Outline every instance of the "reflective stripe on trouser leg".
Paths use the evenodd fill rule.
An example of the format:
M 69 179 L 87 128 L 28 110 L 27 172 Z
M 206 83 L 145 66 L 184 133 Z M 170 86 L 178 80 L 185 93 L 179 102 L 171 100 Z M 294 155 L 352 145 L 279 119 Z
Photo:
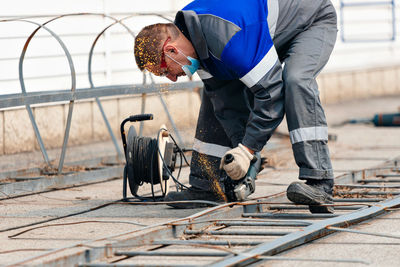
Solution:
M 224 191 L 223 185 L 220 180 L 221 172 L 219 169 L 220 161 L 225 152 L 231 149 L 231 143 L 221 125 L 215 117 L 212 105 L 208 96 L 203 92 L 202 97 L 202 101 L 199 114 L 193 148 L 189 179 L 189 184 L 194 187 L 209 191 Z
M 300 169 L 299 174 L 300 179 L 333 179 L 333 172 L 327 144 L 328 138 L 326 119 L 319 97 L 318 85 L 315 78 L 328 60 L 336 39 L 336 17 L 331 14 L 327 20 L 320 20 L 305 31 L 296 36 L 288 50 L 283 75 L 285 86 L 285 105 L 287 121 L 294 155 L 296 162 Z

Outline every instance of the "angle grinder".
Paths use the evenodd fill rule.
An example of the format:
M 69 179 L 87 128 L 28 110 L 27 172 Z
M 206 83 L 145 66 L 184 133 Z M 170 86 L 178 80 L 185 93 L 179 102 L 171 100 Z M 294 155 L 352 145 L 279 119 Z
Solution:
M 250 163 L 249 169 L 244 177 L 238 180 L 233 180 L 228 177 L 225 180 L 225 190 L 229 201 L 243 201 L 250 195 L 255 192 L 255 182 L 257 174 L 260 172 L 262 163 L 261 154 L 257 151 Z M 232 154 L 228 154 L 221 160 L 224 160 L 226 164 L 230 163 L 234 160 L 234 156 Z

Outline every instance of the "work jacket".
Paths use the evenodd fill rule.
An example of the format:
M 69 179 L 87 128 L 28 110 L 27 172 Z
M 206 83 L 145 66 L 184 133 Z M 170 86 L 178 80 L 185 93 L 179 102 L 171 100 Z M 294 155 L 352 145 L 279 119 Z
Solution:
M 256 151 L 260 151 L 281 121 L 284 115 L 284 104 L 282 74 L 282 65 L 285 55 L 285 50 L 294 36 L 308 28 L 314 21 L 321 10 L 332 6 L 329 0 L 196 0 L 189 4 L 176 14 L 175 24 L 192 43 L 201 63 L 201 68 L 198 73 L 205 86 L 206 93 L 210 95 L 216 117 L 220 121 L 228 136 L 236 146 L 239 142 Z M 248 103 L 251 107 L 251 112 L 233 99 L 229 99 L 229 93 L 222 93 L 230 90 L 250 90 L 252 98 Z M 240 115 L 246 113 L 246 118 Z

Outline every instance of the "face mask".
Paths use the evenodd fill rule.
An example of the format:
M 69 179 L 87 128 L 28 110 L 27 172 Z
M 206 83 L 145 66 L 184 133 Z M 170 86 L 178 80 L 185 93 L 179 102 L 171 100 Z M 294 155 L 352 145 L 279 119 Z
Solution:
M 191 63 L 191 65 L 184 65 L 174 59 L 168 55 L 166 53 L 166 57 L 167 56 L 175 62 L 180 65 L 182 69 L 189 78 L 191 78 L 193 74 L 197 71 L 200 65 L 200 64 L 199 60 L 196 59 L 189 56 L 187 56 L 182 52 L 179 49 L 178 52 L 184 55 Z

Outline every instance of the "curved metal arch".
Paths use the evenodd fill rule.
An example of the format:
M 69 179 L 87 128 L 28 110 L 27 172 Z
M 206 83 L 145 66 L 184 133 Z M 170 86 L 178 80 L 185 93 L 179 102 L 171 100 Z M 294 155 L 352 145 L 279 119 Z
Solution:
M 115 19 L 113 23 L 110 24 L 101 31 L 96 37 L 93 42 L 89 53 L 88 62 L 88 76 L 90 87 L 94 88 L 92 73 L 92 65 L 93 55 L 94 49 L 99 39 L 108 29 L 117 24 L 119 24 L 124 27 L 133 38 L 135 38 L 135 35 L 131 29 L 122 22 L 123 21 L 129 19 L 133 17 L 138 16 L 138 14 L 132 14 L 134 15 L 127 16 L 119 20 Z M 120 150 L 113 132 L 106 117 L 103 109 L 99 99 L 96 97 L 96 101 L 99 107 L 101 113 L 106 124 L 107 128 L 116 148 L 118 154 L 124 156 Z M 142 96 L 141 109 L 142 114 L 145 109 L 145 93 Z M 172 22 L 170 19 L 166 18 L 162 15 L 158 14 L 148 14 L 151 15 L 155 15 Z M 140 130 L 139 134 L 141 135 L 143 127 L 143 122 L 140 122 Z M 144 79 L 143 84 L 145 84 L 145 74 L 142 75 Z
M 152 13 L 142 14 L 140 13 L 131 15 L 118 20 L 111 16 L 100 13 L 73 13 L 69 14 L 66 14 L 55 17 L 41 24 L 33 21 L 17 18 L 2 20 L 0 22 L 21 21 L 35 24 L 39 27 L 33 31 L 26 41 L 20 57 L 19 66 L 19 78 L 21 86 L 21 91 L 26 96 L 26 92 L 23 74 L 23 61 L 30 42 L 37 32 L 42 28 L 49 32 L 59 43 L 63 49 L 67 57 L 71 72 L 71 86 L 72 98 L 69 105 L 69 109 L 66 128 L 65 130 L 63 146 L 58 169 L 58 173 L 61 173 L 62 169 L 68 141 L 74 103 L 74 93 L 76 89 L 76 73 L 71 55 L 59 36 L 45 26 L 45 25 L 58 19 L 69 16 L 75 16 L 90 15 L 106 17 L 115 21 L 107 27 L 97 36 L 95 41 L 92 45 L 89 57 L 89 81 L 92 88 L 94 87 L 91 72 L 91 64 L 94 47 L 98 39 L 107 29 L 116 24 L 120 24 L 127 29 L 127 30 L 134 38 L 134 34 L 122 21 L 138 15 L 151 15 L 158 16 L 168 21 L 172 22 L 173 21 L 160 14 Z M 48 165 L 51 166 L 39 131 L 30 105 L 26 105 L 27 110 L 39 144 L 41 150 L 45 160 Z M 96 100 L 102 113 L 104 119 L 109 129 L 111 136 L 115 139 L 101 105 L 101 104 L 97 97 Z M 120 152 L 115 140 L 115 144 L 118 152 Z
M 58 16 L 47 21 L 42 25 L 44 25 L 64 17 L 75 16 L 91 15 L 96 16 L 101 16 L 115 21 L 107 27 L 100 33 L 98 35 L 92 45 L 89 55 L 88 69 L 88 73 L 89 81 L 91 88 L 94 88 L 91 69 L 92 63 L 91 65 L 94 48 L 98 40 L 103 33 L 109 28 L 117 23 L 122 25 L 131 35 L 133 37 L 135 36 L 129 27 L 122 23 L 122 21 L 138 15 L 145 15 L 143 14 L 133 14 L 129 16 L 123 18 L 119 20 L 112 16 L 101 13 L 73 13 L 69 14 L 66 14 Z M 120 149 L 116 138 L 113 132 L 110 124 L 107 118 L 100 100 L 96 97 L 95 99 L 100 111 L 108 131 L 113 142 L 115 147 L 116 151 L 120 158 L 123 158 L 123 154 Z M 64 142 L 60 159 L 60 165 L 59 163 L 58 173 L 61 173 L 64 159 L 66 151 L 66 147 L 67 143 Z M 153 13 L 147 15 L 153 15 L 158 16 L 167 20 L 172 21 L 160 14 Z M 70 120 L 67 120 L 67 123 L 70 122 Z M 142 121 L 141 124 L 142 127 Z
M 104 14 L 98 13 L 75 13 L 73 14 L 66 14 L 55 17 L 47 21 L 42 24 L 32 21 L 26 20 L 14 20 L 17 21 L 25 21 L 34 24 L 38 26 L 31 34 L 26 41 L 22 52 L 20 57 L 19 66 L 19 76 L 21 87 L 22 93 L 26 95 L 26 92 L 23 74 L 23 61 L 28 47 L 30 42 L 37 32 L 42 28 L 46 30 L 59 42 L 65 53 L 67 57 L 69 64 L 71 72 L 71 85 L 72 99 L 70 100 L 68 113 L 66 126 L 64 136 L 63 144 L 58 167 L 58 175 L 62 172 L 69 136 L 72 118 L 74 103 L 75 98 L 74 93 L 76 89 L 76 76 L 75 69 L 73 63 L 72 57 L 65 45 L 62 41 L 59 36 L 45 26 L 46 25 L 58 19 L 70 16 L 95 15 L 98 16 L 109 17 L 116 21 L 116 19 L 110 16 Z M 29 105 L 26 105 L 28 112 L 30 118 L 41 150 L 45 160 L 50 167 L 51 165 L 38 128 L 34 118 L 33 113 Z
M 113 26 L 117 24 L 119 24 L 125 28 L 134 39 L 135 35 L 130 28 L 123 23 L 121 22 L 123 21 L 139 15 L 145 15 L 139 13 L 137 14 L 130 15 L 119 20 L 116 19 L 110 16 L 108 17 L 115 20 L 114 21 L 114 22 L 109 25 L 102 30 L 96 37 L 92 44 L 89 54 L 88 65 L 88 74 L 89 82 L 91 87 L 94 87 L 92 76 L 92 70 L 91 68 L 94 49 L 99 39 L 104 33 L 106 31 Z M 152 13 L 148 13 L 150 14 L 144 14 L 147 15 L 158 16 L 170 22 L 172 22 L 173 21 L 160 14 Z
M 104 33 L 105 31 L 111 27 L 116 24 L 119 24 L 125 28 L 130 34 L 133 38 L 135 36 L 131 29 L 124 24 L 119 20 L 113 18 L 114 22 L 109 25 L 105 28 L 98 34 L 93 42 L 89 53 L 88 62 L 88 75 L 89 83 L 91 88 L 94 88 L 93 80 L 92 75 L 92 64 L 93 52 L 96 44 L 99 39 Z M 120 157 L 123 157 L 123 154 L 120 149 L 116 138 L 113 132 L 105 113 L 101 103 L 98 97 L 95 98 L 95 99 L 101 113 L 106 126 L 109 133 L 116 149 L 117 153 Z
M 135 38 L 135 34 L 132 32 L 130 28 L 121 22 L 121 21 L 125 19 L 124 17 L 123 19 L 119 20 L 114 19 L 116 20 L 114 22 L 110 24 L 106 27 L 98 34 L 93 42 L 89 53 L 88 62 L 88 77 L 91 88 L 95 87 L 94 86 L 92 75 L 92 61 L 94 49 L 99 39 L 104 33 L 106 31 L 110 28 L 116 24 L 119 24 L 125 28 L 133 38 Z M 130 15 L 132 16 L 128 16 L 128 17 L 132 17 L 136 15 Z
M 67 57 L 71 73 L 71 92 L 74 92 L 76 89 L 76 75 L 74 66 L 72 58 L 67 48 L 58 35 L 52 31 L 43 24 L 28 20 L 15 20 L 29 23 L 34 24 L 38 26 L 31 34 L 26 41 L 22 50 L 19 62 L 19 79 L 21 87 L 22 94 L 26 96 L 26 91 L 23 73 L 23 63 L 25 56 L 26 52 L 30 42 L 38 30 L 42 28 L 49 32 L 57 41 L 59 43 Z M 45 160 L 48 165 L 51 166 L 48 157 L 47 153 L 45 148 L 31 108 L 30 105 L 26 105 L 27 110 L 38 141 L 41 150 Z M 72 99 L 70 102 L 68 117 L 68 119 L 64 138 L 65 145 L 68 141 L 70 125 L 70 120 L 72 116 L 74 97 L 72 94 Z M 63 156 L 62 159 L 63 162 Z M 61 158 L 60 161 L 61 164 Z
M 80 15 L 96 15 L 113 18 L 112 16 L 107 15 L 103 13 L 83 12 L 79 13 L 72 13 L 56 16 L 56 18 L 67 16 Z M 25 20 L 33 18 L 44 17 L 46 17 L 44 16 L 25 16 L 23 17 L 12 18 L 6 19 L 0 19 L 0 22 L 7 22 Z M 138 16 L 151 15 L 158 16 L 170 22 L 174 22 L 173 21 L 161 14 L 155 13 L 134 13 L 136 14 L 132 14 L 132 16 Z M 52 16 L 45 16 L 47 17 L 51 17 Z

